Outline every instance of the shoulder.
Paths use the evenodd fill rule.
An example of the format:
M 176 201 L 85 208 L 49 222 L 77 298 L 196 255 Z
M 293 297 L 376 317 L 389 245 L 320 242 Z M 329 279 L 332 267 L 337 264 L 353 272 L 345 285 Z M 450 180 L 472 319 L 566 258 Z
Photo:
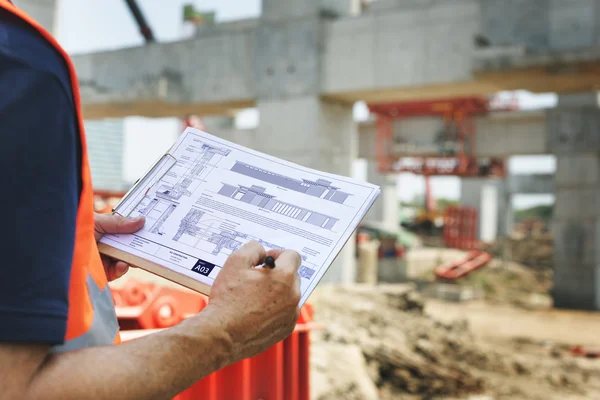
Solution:
M 27 68 L 54 76 L 69 94 L 71 91 L 71 87 L 69 73 L 65 61 L 62 56 L 52 44 L 47 40 L 34 28 L 20 18 L 5 10 L 0 9 L 0 75 L 2 72 L 2 58 L 11 62 L 11 64 L 17 63 L 21 66 Z M 6 61 L 5 66 L 10 64 Z

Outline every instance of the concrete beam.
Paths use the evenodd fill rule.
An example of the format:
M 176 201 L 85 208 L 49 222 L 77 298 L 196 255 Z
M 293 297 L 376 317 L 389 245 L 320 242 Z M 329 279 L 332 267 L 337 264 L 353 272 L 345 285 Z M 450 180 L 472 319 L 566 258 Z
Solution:
M 499 91 L 523 89 L 535 92 L 571 92 L 588 91 L 598 87 L 600 72 L 600 49 L 583 45 L 587 39 L 571 35 L 568 42 L 558 43 L 569 35 L 559 29 L 572 26 L 594 14 L 595 6 L 586 14 L 572 16 L 564 15 L 565 23 L 560 26 L 562 13 L 566 9 L 556 2 L 542 7 L 533 0 L 512 0 L 507 4 L 493 0 L 456 0 L 444 2 L 430 1 L 380 0 L 372 4 L 370 13 L 360 18 L 339 20 L 327 24 L 324 60 L 324 95 L 332 99 L 349 102 L 361 100 L 373 103 L 491 94 Z M 493 47 L 478 49 L 473 45 L 474 37 L 482 33 L 491 38 Z M 540 39 L 536 29 L 547 30 L 546 35 L 550 32 L 549 26 L 554 26 L 553 41 L 541 39 L 545 46 L 531 47 Z M 554 19 L 540 19 L 541 26 L 533 24 L 530 20 L 551 13 Z M 528 9 L 542 10 L 536 14 L 527 13 Z M 495 24 L 489 19 L 497 19 L 499 15 L 504 16 Z M 531 48 L 540 50 L 532 53 Z M 356 54 L 365 55 L 359 59 Z
M 493 113 L 487 116 L 476 118 L 476 154 L 483 157 L 507 157 L 513 155 L 536 155 L 549 153 L 546 130 L 546 112 L 531 112 Z M 431 153 L 436 150 L 434 143 L 435 135 L 443 127 L 443 121 L 439 118 L 423 118 L 397 119 L 394 129 L 394 135 L 410 143 L 418 143 L 421 152 L 412 155 L 424 155 L 423 151 Z M 376 152 L 375 125 L 374 121 L 368 121 L 360 124 L 359 129 L 360 157 L 374 160 Z
M 479 21 L 479 8 L 477 0 L 455 0 L 447 2 L 421 2 L 421 6 L 412 2 L 386 2 L 380 1 L 373 4 L 372 11 L 358 18 L 339 19 L 325 24 L 322 92 L 324 96 L 341 101 L 352 102 L 358 100 L 377 102 L 420 97 L 429 97 L 438 90 L 446 90 L 446 96 L 455 95 L 454 82 L 466 83 L 471 80 L 471 59 L 473 36 L 478 29 Z M 475 88 L 471 87 L 462 92 L 472 92 Z M 417 93 L 423 89 L 425 93 Z
M 544 111 L 523 111 L 521 112 L 509 112 L 493 113 L 487 116 L 476 118 L 476 154 L 483 157 L 505 157 L 513 155 L 534 155 L 549 154 L 547 139 L 547 121 Z
M 530 174 L 526 175 L 510 175 L 507 179 L 507 190 L 508 194 L 554 194 L 556 190 L 555 183 L 555 176 L 552 174 Z
M 481 0 L 482 24 L 482 33 L 492 45 L 525 45 L 531 53 L 568 50 L 594 47 L 600 45 L 600 38 L 597 34 L 598 30 L 600 6 L 600 0 L 504 0 L 500 2 L 496 0 Z
M 407 1 L 383 0 L 374 3 L 368 12 L 356 17 L 343 17 L 346 12 L 335 12 L 324 15 L 323 10 L 352 10 L 352 0 L 311 0 L 299 4 L 269 0 L 263 4 L 264 18 L 217 25 L 200 29 L 197 37 L 189 40 L 73 57 L 81 79 L 85 115 L 89 118 L 120 117 L 128 115 L 157 116 L 178 116 L 192 112 L 206 114 L 222 113 L 234 108 L 255 106 L 258 97 L 319 94 L 323 100 L 348 104 L 361 100 L 373 103 L 489 94 L 504 90 L 526 89 L 535 92 L 580 92 L 598 89 L 600 78 L 600 51 L 597 47 L 582 48 L 576 36 L 566 39 L 565 27 L 580 24 L 588 31 L 586 8 L 578 5 L 576 15 L 569 14 L 569 8 L 550 2 L 548 12 L 536 2 L 532 7 L 522 0 L 509 0 L 509 7 L 500 7 L 507 20 L 493 25 L 498 32 L 490 31 L 493 46 L 483 49 L 476 49 L 474 38 L 487 30 L 494 2 L 490 0 Z M 551 28 L 519 24 L 530 8 L 543 10 L 543 19 Z M 544 46 L 533 47 L 540 29 L 547 29 L 549 38 Z M 600 29 L 599 19 L 592 21 L 594 29 Z M 565 26 L 558 24 L 562 17 L 569 22 Z M 511 31 L 504 26 L 520 27 Z
M 600 52 L 597 48 L 591 49 L 529 54 L 525 48 L 521 47 L 511 48 L 490 49 L 475 51 L 472 69 L 474 82 L 482 83 L 493 83 L 503 90 L 522 89 L 540 93 L 545 92 L 570 93 L 597 91 L 600 86 L 598 82 L 600 75 Z
M 198 37 L 188 40 L 171 43 L 154 44 L 121 50 L 74 56 L 73 60 L 79 76 L 85 118 L 118 117 L 133 115 L 160 117 L 184 115 L 190 113 L 210 114 L 221 113 L 229 109 L 253 106 L 255 102 L 255 79 L 253 66 L 256 34 L 253 27 L 246 24 L 239 30 L 226 25 L 205 31 Z

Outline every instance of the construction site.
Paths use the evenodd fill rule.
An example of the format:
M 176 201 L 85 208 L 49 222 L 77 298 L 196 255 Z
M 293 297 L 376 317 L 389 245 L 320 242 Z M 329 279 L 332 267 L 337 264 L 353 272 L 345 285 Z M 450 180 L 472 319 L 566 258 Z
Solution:
M 75 43 L 67 0 L 20 0 L 20 5 L 67 44 L 78 74 L 98 213 L 107 213 L 154 160 L 188 125 L 244 146 L 311 168 L 359 179 L 381 186 L 381 194 L 305 305 L 294 334 L 267 352 L 212 374 L 181 394 L 178 399 L 302 400 L 349 399 L 529 400 L 600 399 L 600 60 L 600 0 L 256 0 L 257 15 L 220 19 L 224 9 L 237 3 L 212 7 L 205 2 L 97 1 L 86 5 L 88 15 L 111 15 L 128 25 L 130 40 L 83 52 Z M 124 341 L 169 328 L 201 310 L 209 299 L 136 268 L 111 286 Z M 96 38 L 110 26 L 89 24 Z M 179 32 L 161 40 L 166 28 Z M 162 13 L 175 16 L 168 23 L 160 20 Z

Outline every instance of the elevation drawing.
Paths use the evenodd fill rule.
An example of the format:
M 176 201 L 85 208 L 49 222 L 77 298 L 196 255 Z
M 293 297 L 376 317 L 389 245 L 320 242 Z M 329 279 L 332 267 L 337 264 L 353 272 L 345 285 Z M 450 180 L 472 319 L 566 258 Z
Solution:
M 231 171 L 257 179 L 292 190 L 337 203 L 343 204 L 351 194 L 339 190 L 339 188 L 332 186 L 332 182 L 322 179 L 318 179 L 315 181 L 305 179 L 299 180 L 256 167 L 239 161 L 231 168 Z
M 312 225 L 331 230 L 338 221 L 338 219 L 295 205 L 277 200 L 275 196 L 266 193 L 266 188 L 254 185 L 248 187 L 240 185 L 236 186 L 224 183 L 218 194 L 227 197 L 291 218 L 305 222 Z

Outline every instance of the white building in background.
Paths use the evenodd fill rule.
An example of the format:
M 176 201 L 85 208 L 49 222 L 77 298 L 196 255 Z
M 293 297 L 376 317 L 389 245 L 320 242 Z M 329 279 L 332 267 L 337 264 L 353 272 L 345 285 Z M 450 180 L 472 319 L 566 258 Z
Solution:
M 127 191 L 147 170 L 157 159 L 165 153 L 176 140 L 182 128 L 181 121 L 174 119 L 151 119 L 132 117 L 124 119 L 85 120 L 88 153 L 89 154 L 93 186 L 96 191 L 105 191 L 116 192 Z
M 106 120 L 91 120 L 85 121 L 87 144 L 91 169 L 93 186 L 95 190 L 110 191 L 120 191 L 127 190 L 129 185 L 125 181 L 124 164 L 125 124 L 123 119 L 108 119 Z

